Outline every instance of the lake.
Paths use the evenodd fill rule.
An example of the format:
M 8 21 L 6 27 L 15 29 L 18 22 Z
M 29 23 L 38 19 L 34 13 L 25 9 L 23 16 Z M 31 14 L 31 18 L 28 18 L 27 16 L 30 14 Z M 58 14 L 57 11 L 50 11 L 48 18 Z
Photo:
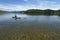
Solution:
M 10 36 L 11 36 L 16 33 L 16 35 L 15 36 L 19 37 L 19 36 L 17 36 L 20 32 L 24 32 L 25 34 L 27 31 L 28 33 L 32 31 L 33 32 L 35 33 L 35 32 L 55 32 L 58 33 L 58 36 L 60 32 L 60 16 L 53 15 L 53 16 L 44 16 L 44 15 L 27 15 L 27 14 L 20 14 L 20 13 L 18 13 L 16 14 L 18 17 L 21 17 L 21 19 L 14 19 L 14 18 L 12 18 L 15 15 L 15 13 L 5 13 L 5 14 L 0 15 L 0 36 L 2 37 L 0 39 L 2 39 L 5 38 L 4 40 L 6 40 L 5 36 L 9 39 Z M 14 40 L 17 40 L 17 39 L 14 39 Z M 9 37 L 8 35 L 10 35 Z M 11 38 L 10 40 L 12 40 Z M 9 34 L 12 34 L 12 35 Z M 37 38 L 37 39 L 39 39 Z M 33 34 L 33 33 L 32 33 Z M 6 35 L 7 35 L 7 36 Z M 60 37 L 60 36 L 59 37 Z M 24 39 L 25 40 L 25 39 Z M 27 40 L 27 39 L 26 40 Z

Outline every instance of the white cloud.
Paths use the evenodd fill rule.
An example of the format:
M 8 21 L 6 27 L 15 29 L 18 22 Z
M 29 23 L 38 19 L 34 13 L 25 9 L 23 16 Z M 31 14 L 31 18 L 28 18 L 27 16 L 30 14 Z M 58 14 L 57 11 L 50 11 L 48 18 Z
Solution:
M 4 10 L 11 11 L 18 10 L 16 11 L 21 10 L 25 10 L 26 8 L 24 6 L 20 5 L 1 5 L 0 3 L 0 10 Z
M 26 2 L 29 0 L 24 0 Z
M 56 10 L 60 8 L 60 3 L 59 5 L 56 1 L 52 1 L 44 0 L 33 0 L 37 3 L 36 7 L 40 9 L 55 9 Z
M 20 10 L 27 10 L 27 9 L 55 9 L 56 10 L 60 8 L 60 5 L 59 4 L 57 4 L 57 2 L 54 2 L 54 1 L 47 1 L 47 0 L 32 0 L 32 2 L 36 2 L 36 4 L 28 3 L 26 5 L 16 5 L 16 4 L 9 4 L 7 5 L 7 4 L 0 4 L 0 10 L 15 11 L 17 10 L 17 11 L 20 11 Z M 24 1 L 30 1 L 30 0 L 24 0 Z M 37 4 L 37 5 L 36 5 Z
M 4 10 L 11 11 L 17 11 L 30 9 L 36 9 L 35 5 L 24 5 L 26 6 L 22 5 L 6 5 L 0 4 L 0 10 Z

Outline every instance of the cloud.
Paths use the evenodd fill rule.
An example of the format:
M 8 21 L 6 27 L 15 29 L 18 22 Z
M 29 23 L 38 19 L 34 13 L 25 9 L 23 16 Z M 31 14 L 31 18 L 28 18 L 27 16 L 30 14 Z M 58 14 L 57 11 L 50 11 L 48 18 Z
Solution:
M 58 2 L 54 1 L 42 0 L 33 0 L 32 3 L 33 1 L 38 5 L 34 6 L 40 9 L 55 9 L 56 10 L 60 8 L 60 4 Z M 34 4 L 33 3 L 33 5 L 34 5 Z
M 29 0 L 24 0 L 26 2 Z
M 22 5 L 17 4 L 19 5 L 15 4 L 0 4 L 0 10 L 4 10 L 11 11 L 17 11 L 30 9 L 55 9 L 56 10 L 60 8 L 60 4 L 59 4 L 55 1 L 42 0 L 23 0 L 27 3 L 26 4 Z M 27 1 L 28 1 L 29 2 L 27 2 Z
M 15 4 L 11 5 L 7 5 L 3 4 L 5 5 L 1 4 L 0 5 L 0 10 L 12 11 L 17 11 L 30 9 L 36 9 L 35 5 L 24 5 L 26 6 L 22 5 L 13 5 Z
M 0 10 L 3 10 L 12 11 L 16 10 L 15 11 L 21 10 L 25 10 L 24 6 L 20 5 L 0 5 Z

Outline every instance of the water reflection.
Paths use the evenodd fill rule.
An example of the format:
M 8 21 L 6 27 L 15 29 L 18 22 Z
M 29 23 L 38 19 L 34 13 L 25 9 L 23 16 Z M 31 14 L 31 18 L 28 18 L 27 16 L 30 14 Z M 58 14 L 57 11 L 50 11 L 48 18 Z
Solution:
M 5 13 L 7 14 L 0 15 L 0 21 L 11 20 L 12 22 L 12 17 L 16 14 L 13 13 Z M 23 17 L 21 18 L 26 17 L 28 16 L 24 14 L 17 14 L 18 17 Z M 15 20 L 17 20 L 16 18 Z
M 13 28 L 17 27 L 21 29 L 25 30 L 25 28 L 36 29 L 44 31 L 60 31 L 60 17 L 58 16 L 43 16 L 41 15 L 35 16 L 23 14 L 17 14 L 18 17 L 21 17 L 21 19 L 18 19 L 12 18 L 14 15 L 14 13 L 8 13 L 6 14 L 0 15 L 0 27 L 3 27 L 1 28 L 6 27 L 7 27 L 7 29 L 11 27 L 12 28 L 13 26 Z
M 42 21 L 47 22 L 51 22 L 56 21 L 54 22 L 58 21 L 56 22 L 60 21 L 60 17 L 58 16 L 33 16 L 29 15 L 31 16 L 24 14 L 17 14 L 18 17 L 21 17 L 21 20 L 28 21 L 33 21 L 44 22 Z M 10 13 L 6 14 L 0 15 L 0 21 L 3 21 L 8 20 L 12 21 L 13 19 L 17 20 L 19 20 L 15 18 L 11 18 L 15 15 L 13 13 Z
M 41 15 L 35 16 L 23 14 L 15 14 L 19 17 L 21 17 L 21 19 L 12 18 L 14 15 L 14 13 L 9 13 L 1 15 L 0 16 L 0 24 L 6 25 L 4 24 L 9 25 L 7 24 L 11 25 L 10 24 L 14 25 L 12 24 L 17 25 L 22 25 L 20 26 L 25 25 L 33 25 L 38 27 L 38 25 L 41 26 L 49 26 L 47 27 L 51 26 L 55 26 L 54 27 L 56 26 L 59 27 L 60 25 L 60 17 L 58 16 L 43 16 Z

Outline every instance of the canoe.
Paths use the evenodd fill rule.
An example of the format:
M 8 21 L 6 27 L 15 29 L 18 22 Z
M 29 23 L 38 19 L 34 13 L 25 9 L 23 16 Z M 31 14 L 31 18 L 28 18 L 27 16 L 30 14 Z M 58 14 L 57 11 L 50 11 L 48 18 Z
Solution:
M 20 17 L 19 17 L 13 17 L 11 18 L 20 19 Z

